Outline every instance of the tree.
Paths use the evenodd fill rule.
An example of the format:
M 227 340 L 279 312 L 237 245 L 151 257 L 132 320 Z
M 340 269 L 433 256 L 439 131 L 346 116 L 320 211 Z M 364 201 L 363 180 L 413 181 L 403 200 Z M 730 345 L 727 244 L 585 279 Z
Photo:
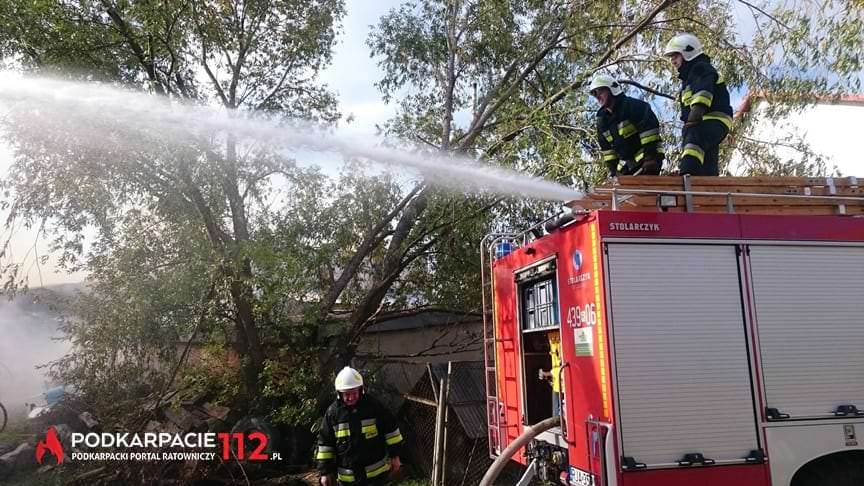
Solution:
M 366 325 L 392 308 L 414 306 L 454 295 L 467 306 L 473 295 L 448 292 L 454 285 L 465 287 L 471 266 L 454 266 L 452 277 L 429 278 L 437 243 L 464 250 L 462 258 L 473 263 L 474 238 L 454 238 L 475 225 L 459 209 L 461 198 L 421 188 L 405 192 L 391 175 L 367 176 L 368 166 L 348 165 L 343 180 L 332 181 L 313 170 L 301 169 L 277 153 L 238 137 L 206 139 L 181 130 L 168 134 L 163 126 L 145 128 L 122 121 L 136 113 L 92 113 L 89 119 L 61 116 L 49 104 L 18 107 L 7 121 L 17 151 L 14 172 L 7 180 L 14 218 L 46 226 L 68 266 L 89 268 L 96 292 L 81 299 L 77 319 L 68 326 L 81 350 L 62 363 L 69 379 L 99 378 L 92 389 L 109 390 L 110 370 L 122 366 L 122 377 L 135 382 L 156 380 L 147 370 L 154 356 L 171 357 L 176 339 L 196 332 L 235 343 L 245 362 L 247 398 L 260 388 L 278 404 L 282 416 L 292 421 L 305 419 L 331 396 L 328 373 L 351 359 L 353 344 Z M 145 88 L 158 95 L 204 103 L 216 102 L 238 111 L 333 120 L 330 97 L 313 86 L 315 72 L 329 56 L 333 18 L 342 12 L 338 3 L 304 4 L 312 32 L 276 30 L 264 13 L 233 3 L 171 3 L 172 9 L 89 3 L 44 7 L 15 2 L 5 13 L 20 20 L 19 30 L 3 39 L 4 52 L 17 54 L 20 66 L 38 72 L 57 70 L 66 77 L 99 79 Z M 323 348 L 320 371 L 307 366 L 328 334 L 319 330 L 336 325 L 336 344 Z M 83 231 L 90 226 L 99 229 L 94 248 L 85 252 Z M 248 39 L 260 24 L 274 37 L 260 45 Z M 291 3 L 280 2 L 274 15 L 284 18 Z M 8 274 L 11 289 L 21 282 L 14 268 Z M 154 238 L 161 242 L 158 251 L 147 247 Z M 417 213 L 426 214 L 423 224 L 414 224 Z M 468 214 L 483 212 L 477 204 Z M 293 378 L 282 381 L 286 368 Z M 63 33 L 49 36 L 43 29 Z M 431 196 L 436 206 L 425 207 Z
M 805 4 L 802 8 L 742 1 L 675 1 L 579 2 L 577 8 L 571 3 L 444 1 L 409 2 L 384 17 L 369 42 L 386 73 L 379 83 L 386 100 L 401 90 L 409 94 L 400 98 L 401 115 L 389 128 L 392 132 L 448 148 L 453 146 L 496 161 L 564 180 L 574 177 L 579 182 L 599 181 L 604 171 L 595 169 L 598 158 L 593 139 L 593 103 L 583 88 L 595 71 L 605 70 L 663 93 L 677 93 L 678 81 L 673 67 L 660 56 L 665 41 L 677 32 L 688 31 L 699 36 L 732 90 L 765 92 L 786 102 L 787 111 L 813 99 L 813 95 L 860 89 L 862 33 L 861 9 L 841 2 Z M 665 118 L 664 136 L 671 146 L 678 136 L 675 105 L 665 99 L 631 89 L 631 95 L 646 97 Z M 753 36 L 743 37 L 735 33 L 752 22 Z
M 190 315 L 206 336 L 238 337 L 237 347 L 245 358 L 247 389 L 261 388 L 285 421 L 303 422 L 331 399 L 330 376 L 354 357 L 358 337 L 372 323 L 391 314 L 438 304 L 466 311 L 480 310 L 476 243 L 484 233 L 509 224 L 518 227 L 554 210 L 551 205 L 489 196 L 468 197 L 442 190 L 425 179 L 407 180 L 352 160 L 340 180 L 332 181 L 317 171 L 299 168 L 281 154 L 237 137 L 199 138 L 179 149 L 162 131 L 124 133 L 125 139 L 140 137 L 133 151 L 106 138 L 99 151 L 80 150 L 71 137 L 50 137 L 64 131 L 62 119 L 16 124 L 17 178 L 10 179 L 16 216 L 74 232 L 57 240 L 71 262 L 105 270 L 94 274 L 107 287 L 98 306 L 141 301 L 104 321 L 106 330 L 128 319 L 124 350 L 148 342 L 138 331 L 153 322 L 171 323 L 149 328 L 179 335 L 190 331 Z M 582 87 L 596 69 L 611 69 L 667 94 L 677 88 L 672 68 L 656 53 L 675 31 L 690 30 L 701 36 L 733 88 L 788 90 L 798 95 L 849 85 L 861 26 L 852 10 L 826 9 L 822 28 L 805 29 L 802 12 L 780 9 L 767 18 L 762 7 L 752 7 L 760 26 L 759 49 L 742 48 L 729 7 L 751 8 L 745 2 L 673 1 L 568 2 L 423 0 L 396 8 L 383 17 L 368 40 L 385 73 L 378 84 L 385 100 L 400 103 L 399 115 L 383 129 L 418 151 L 475 157 L 568 183 L 589 184 L 604 177 L 594 156 L 593 109 Z M 167 10 L 148 3 L 34 6 L 20 1 L 0 8 L 3 15 L 15 14 L 14 33 L 0 36 L 0 48 L 27 68 L 42 72 L 60 67 L 78 77 L 90 76 L 147 89 L 168 97 L 222 104 L 239 114 L 255 116 L 251 109 L 330 121 L 336 116 L 330 97 L 315 84 L 314 75 L 327 59 L 341 3 L 169 2 Z M 308 18 L 309 30 L 289 28 L 261 45 L 249 33 L 287 25 L 268 16 L 276 10 L 276 18 Z M 831 57 L 830 70 L 802 81 L 789 68 L 812 65 L 814 51 Z M 81 230 L 90 223 L 102 229 L 97 249 L 81 259 Z M 162 235 L 170 245 L 153 253 L 142 250 L 143 235 Z M 843 33 L 842 49 L 817 41 L 829 30 Z M 649 97 L 669 121 L 675 117 L 672 105 Z M 161 285 L 174 274 L 164 268 L 199 277 Z M 675 140 L 676 121 L 665 122 L 666 140 Z M 153 272 L 133 272 L 138 261 L 153 268 Z M 106 124 L 105 134 L 121 133 L 122 127 Z M 296 31 L 311 44 L 288 41 Z M 139 309 L 148 319 L 129 319 Z
M 74 3 L 8 1 L 0 10 L 0 19 L 10 27 L 0 35 L 0 53 L 14 57 L 22 68 L 39 73 L 59 73 L 66 77 L 103 80 L 149 90 L 155 94 L 202 103 L 216 102 L 231 110 L 250 113 L 271 112 L 284 116 L 331 122 L 337 118 L 334 98 L 315 78 L 328 61 L 344 8 L 341 0 L 208 2 L 202 1 L 123 2 L 81 0 Z M 87 266 L 97 280 L 105 275 L 99 272 L 128 245 L 140 240 L 143 235 L 134 232 L 143 219 L 159 229 L 161 237 L 187 235 L 207 242 L 209 249 L 196 257 L 209 263 L 208 272 L 197 269 L 201 278 L 210 275 L 224 292 L 217 301 L 234 323 L 237 347 L 244 360 L 246 391 L 255 394 L 265 359 L 259 320 L 255 316 L 251 261 L 247 254 L 251 239 L 250 212 L 274 175 L 293 171 L 294 161 L 242 143 L 232 136 L 212 140 L 200 139 L 184 152 L 159 139 L 165 134 L 140 134 L 142 144 L 131 149 L 121 141 L 109 150 L 106 144 L 96 149 L 70 137 L 58 137 L 57 133 L 81 133 L 55 119 L 53 134 L 44 131 L 53 121 L 30 117 L 46 124 L 31 132 L 13 131 L 18 157 L 6 187 L 14 190 L 13 217 L 30 222 L 56 223 L 56 249 L 64 249 L 64 263 Z M 88 225 L 97 226 L 100 236 L 97 245 L 106 255 L 94 255 L 80 263 L 82 231 Z M 182 253 L 189 240 L 172 240 L 169 251 Z M 178 225 L 191 225 L 200 231 L 189 234 L 178 230 Z M 107 137 L 123 129 L 102 126 Z M 20 282 L 14 271 L 9 274 L 11 287 Z M 28 113 L 21 108 L 15 118 L 23 121 Z
M 386 133 L 414 142 L 418 149 L 467 155 L 564 182 L 590 186 L 604 178 L 594 140 L 594 111 L 583 86 L 598 70 L 614 70 L 619 76 L 634 79 L 660 93 L 677 91 L 677 74 L 659 52 L 667 39 L 679 31 L 691 31 L 702 37 L 732 89 L 771 90 L 778 95 L 800 101 L 816 93 L 841 90 L 858 84 L 853 75 L 860 70 L 861 24 L 860 10 L 846 9 L 838 2 L 821 11 L 775 7 L 772 14 L 751 2 L 679 1 L 565 2 L 438 0 L 410 1 L 384 15 L 367 40 L 384 73 L 377 84 L 385 100 L 399 103 L 398 116 L 383 128 Z M 522 222 L 547 215 L 555 209 L 546 204 L 469 198 L 463 214 L 475 225 L 465 236 L 477 242 L 485 231 L 508 220 Z M 396 228 L 410 234 L 428 226 L 428 212 L 438 204 L 426 183 L 419 181 Z M 749 48 L 735 35 L 734 7 L 751 12 L 757 32 Z M 669 121 L 676 116 L 674 105 L 648 95 Z M 675 141 L 680 121 L 665 122 L 666 140 Z M 441 252 L 427 260 L 443 266 L 453 258 Z M 478 217 L 470 215 L 470 207 L 490 207 Z M 812 69 L 819 58 L 830 68 L 826 72 Z M 475 276 L 472 294 L 479 297 Z M 822 42 L 838 35 L 839 42 Z M 800 76 L 803 67 L 808 76 Z

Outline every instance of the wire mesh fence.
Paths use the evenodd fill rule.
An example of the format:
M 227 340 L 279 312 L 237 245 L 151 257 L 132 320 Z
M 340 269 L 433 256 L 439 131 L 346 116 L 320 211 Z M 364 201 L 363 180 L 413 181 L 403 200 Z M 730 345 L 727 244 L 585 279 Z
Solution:
M 443 451 L 442 483 L 446 486 L 472 486 L 478 484 L 493 462 L 488 453 L 489 448 L 485 422 L 485 401 L 481 400 L 477 403 L 460 400 L 459 393 L 453 393 L 453 386 L 447 402 L 446 441 Z M 404 430 L 405 442 L 403 451 L 407 464 L 414 469 L 415 475 L 432 479 L 435 459 L 435 437 L 436 433 L 438 385 L 434 384 L 435 376 L 430 366 L 429 372 L 422 377 L 408 396 L 400 409 L 399 418 Z M 521 474 L 519 465 L 513 462 L 498 479 L 498 484 L 514 484 Z M 451 378 L 451 385 L 459 383 L 463 386 L 477 386 L 456 372 Z

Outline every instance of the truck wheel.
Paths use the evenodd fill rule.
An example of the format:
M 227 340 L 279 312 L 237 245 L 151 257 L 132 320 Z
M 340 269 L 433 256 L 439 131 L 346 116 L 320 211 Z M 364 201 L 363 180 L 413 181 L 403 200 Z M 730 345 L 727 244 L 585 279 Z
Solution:
M 830 455 L 816 460 L 808 464 L 796 473 L 790 486 L 859 486 L 864 484 L 864 451 L 850 451 Z

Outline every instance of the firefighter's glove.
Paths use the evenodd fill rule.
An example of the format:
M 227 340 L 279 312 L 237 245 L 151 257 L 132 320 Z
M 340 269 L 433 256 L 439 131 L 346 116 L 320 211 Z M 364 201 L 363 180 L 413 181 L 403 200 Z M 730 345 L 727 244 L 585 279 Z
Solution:
M 632 160 L 627 160 L 622 171 L 622 175 L 636 175 L 640 168 L 640 164 Z
M 321 486 L 336 486 L 336 485 L 334 481 L 333 475 L 323 475 L 319 477 L 319 482 Z
M 643 173 L 647 172 L 656 171 L 657 165 L 657 160 L 645 158 L 643 159 L 641 168 Z

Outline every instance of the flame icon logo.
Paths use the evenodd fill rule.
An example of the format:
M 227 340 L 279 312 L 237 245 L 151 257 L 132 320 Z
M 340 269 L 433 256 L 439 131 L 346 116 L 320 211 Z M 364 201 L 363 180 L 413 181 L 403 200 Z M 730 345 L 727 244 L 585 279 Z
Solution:
M 35 452 L 37 463 L 42 464 L 46 452 L 50 452 L 56 459 L 57 464 L 62 464 L 64 457 L 64 452 L 56 431 L 54 426 L 50 426 L 47 431 L 45 439 L 37 443 L 36 452 Z

